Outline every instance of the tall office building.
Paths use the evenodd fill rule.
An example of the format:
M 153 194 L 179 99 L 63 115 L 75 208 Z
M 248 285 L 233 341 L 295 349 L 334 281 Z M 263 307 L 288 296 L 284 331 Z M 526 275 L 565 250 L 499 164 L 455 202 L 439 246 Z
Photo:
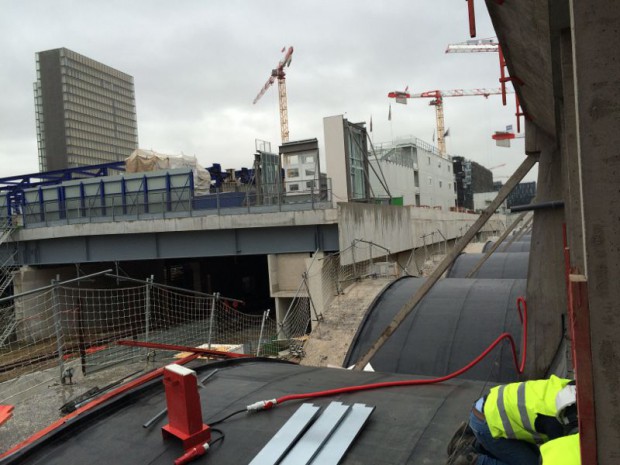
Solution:
M 40 171 L 49 171 L 125 160 L 138 145 L 135 98 L 133 77 L 103 64 L 64 48 L 60 48 L 36 53 L 37 80 L 34 85 L 37 134 Z

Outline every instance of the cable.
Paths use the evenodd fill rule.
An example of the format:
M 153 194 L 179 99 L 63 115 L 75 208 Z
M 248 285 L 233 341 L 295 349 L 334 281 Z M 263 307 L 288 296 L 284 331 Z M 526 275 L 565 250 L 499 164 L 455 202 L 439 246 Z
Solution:
M 225 438 L 225 433 L 220 430 L 215 428 L 211 428 L 211 432 L 215 432 L 219 434 L 220 436 L 210 442 L 209 445 L 212 446 L 218 442 L 223 442 Z
M 243 409 L 236 411 L 226 416 L 221 419 L 217 420 L 213 422 L 208 422 L 209 427 L 210 426 L 214 426 L 221 423 L 235 415 L 246 412 L 246 409 Z
M 521 362 L 519 363 L 517 355 L 515 342 L 511 334 L 505 332 L 501 334 L 477 357 L 467 365 L 456 371 L 447 375 L 435 378 L 412 380 L 405 380 L 386 382 L 368 384 L 300 394 L 294 394 L 282 396 L 276 399 L 260 401 L 247 406 L 247 411 L 256 411 L 269 409 L 279 404 L 293 400 L 307 399 L 376 389 L 389 387 L 423 385 L 437 384 L 457 377 L 471 369 L 481 361 L 501 342 L 505 339 L 509 342 L 512 352 L 515 369 L 518 374 L 522 374 L 524 370 L 526 359 L 527 327 L 527 304 L 523 297 L 517 298 L 517 309 L 519 313 L 519 317 L 523 327 L 521 348 L 522 346 Z

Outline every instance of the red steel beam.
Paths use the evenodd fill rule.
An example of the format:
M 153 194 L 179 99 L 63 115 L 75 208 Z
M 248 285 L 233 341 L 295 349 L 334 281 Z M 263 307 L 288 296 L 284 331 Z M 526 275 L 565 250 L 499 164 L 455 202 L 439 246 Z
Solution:
M 217 356 L 227 358 L 245 358 L 250 357 L 252 355 L 206 349 L 187 346 L 177 345 L 157 343 L 144 342 L 129 340 L 121 340 L 116 342 L 120 345 L 141 347 L 184 352 L 189 352 L 197 354 Z
M 569 277 L 569 316 L 571 328 L 571 336 L 573 347 L 573 360 L 577 389 L 577 402 L 580 438 L 581 464 L 597 464 L 596 427 L 594 405 L 594 397 L 593 374 L 590 329 L 588 290 L 587 279 L 584 275 L 580 274 L 578 269 L 573 268 Z
M 468 11 L 469 23 L 470 37 L 474 38 L 475 36 L 476 38 L 476 24 L 475 17 L 474 4 L 474 0 L 466 0 L 468 4 Z

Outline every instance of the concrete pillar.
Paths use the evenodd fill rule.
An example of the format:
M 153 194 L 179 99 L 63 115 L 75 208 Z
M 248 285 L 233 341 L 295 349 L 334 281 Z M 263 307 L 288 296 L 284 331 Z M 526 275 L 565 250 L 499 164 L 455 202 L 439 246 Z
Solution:
M 281 297 L 274 298 L 275 302 L 275 306 L 276 322 L 278 326 L 282 323 L 293 298 Z
M 564 31 L 560 38 L 560 47 L 563 99 L 560 103 L 562 160 L 566 161 L 562 164 L 564 184 L 565 216 L 567 227 L 568 244 L 570 248 L 571 264 L 584 270 L 584 262 L 583 231 L 582 212 L 582 197 L 579 160 L 577 149 L 577 126 L 575 102 L 575 84 L 573 72 L 572 41 L 570 31 Z
M 562 236 L 562 225 L 564 221 L 564 213 L 562 209 L 544 209 L 535 211 L 534 216 L 527 284 L 528 322 L 528 356 L 526 368 L 526 376 L 533 378 L 545 376 L 563 336 L 562 316 L 566 311 L 566 291 Z M 561 155 L 556 143 L 531 122 L 526 122 L 526 145 L 529 155 L 539 154 L 539 161 L 536 203 L 563 199 L 563 186 L 561 174 Z
M 324 313 L 327 300 L 324 293 L 328 292 L 326 287 L 324 284 L 325 277 L 323 272 L 324 254 L 322 251 L 318 251 L 310 258 L 305 258 L 306 267 L 308 290 L 317 315 L 321 315 Z
M 36 294 L 15 299 L 15 316 L 17 321 L 22 322 L 16 326 L 16 333 L 18 342 L 35 342 L 49 337 L 53 337 L 55 328 L 53 321 L 51 298 L 37 298 Z M 50 285 L 52 280 L 59 274 L 61 281 L 76 278 L 76 267 L 65 267 L 40 269 L 24 266 L 15 274 L 13 282 L 15 295 L 45 287 Z
M 271 297 L 275 299 L 276 309 L 275 307 L 276 322 L 281 324 L 292 299 L 296 295 L 303 278 L 303 274 L 306 270 L 306 264 L 305 260 L 309 257 L 307 253 L 300 253 L 296 254 L 271 254 L 267 257 L 270 293 Z
M 618 30 L 620 26 L 620 9 L 616 0 L 596 0 L 584 1 L 570 0 L 573 47 L 577 136 L 576 140 L 582 187 L 584 267 L 581 271 L 587 278 L 595 410 L 598 460 L 598 465 L 614 465 L 619 462 L 620 426 L 620 215 L 620 154 L 620 60 L 618 56 Z

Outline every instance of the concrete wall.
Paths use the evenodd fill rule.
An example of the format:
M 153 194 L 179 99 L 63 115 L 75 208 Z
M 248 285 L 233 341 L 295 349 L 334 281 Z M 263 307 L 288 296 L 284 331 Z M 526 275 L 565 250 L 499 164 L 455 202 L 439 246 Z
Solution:
M 306 253 L 301 253 L 297 254 L 272 254 L 268 255 L 268 263 L 270 287 L 270 293 L 272 297 L 293 297 L 298 289 L 303 275 L 306 271 L 306 260 L 310 255 Z
M 354 240 L 366 240 L 389 249 L 392 254 L 410 250 L 434 243 L 444 242 L 443 236 L 448 240 L 461 237 L 476 220 L 478 215 L 443 211 L 422 208 L 348 203 L 338 204 L 339 242 L 341 251 L 349 247 Z M 385 256 L 385 251 L 376 246 L 376 248 L 356 249 L 354 258 L 351 253 L 342 254 L 341 265 L 369 259 L 371 251 L 374 257 Z M 505 216 L 496 215 L 483 228 L 482 233 L 498 233 L 504 229 L 506 224 Z
M 327 177 L 332 179 L 332 198 L 335 206 L 337 202 L 346 202 L 348 199 L 348 175 L 346 167 L 346 156 L 344 142 L 344 123 L 342 114 L 324 118 L 324 138 L 325 148 L 326 170 Z
M 531 350 L 532 356 L 528 357 L 526 368 L 526 375 L 531 378 L 544 377 L 555 355 L 563 335 L 562 318 L 566 311 L 566 291 L 562 236 L 562 226 L 564 219 L 563 209 L 543 209 L 535 211 L 534 215 L 528 275 L 527 296 L 530 319 L 528 335 L 528 346 Z M 561 171 L 562 161 L 559 150 L 554 141 L 528 122 L 526 126 L 526 143 L 539 157 L 537 203 L 561 199 L 563 191 L 562 178 L 553 174 Z

